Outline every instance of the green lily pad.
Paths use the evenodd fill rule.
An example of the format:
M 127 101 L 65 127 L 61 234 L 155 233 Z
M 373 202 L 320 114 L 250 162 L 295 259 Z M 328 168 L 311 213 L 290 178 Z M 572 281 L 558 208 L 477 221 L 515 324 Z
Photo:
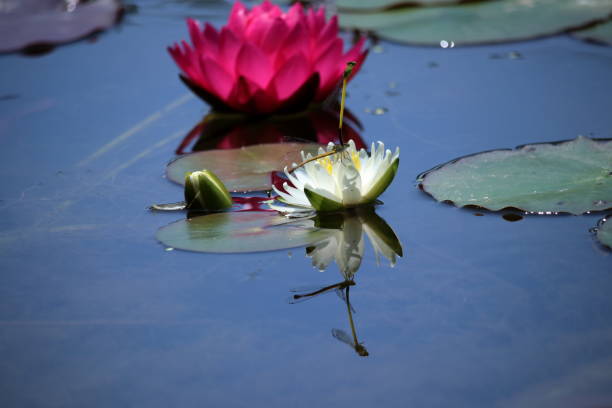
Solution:
M 596 238 L 598 239 L 601 244 L 612 250 L 612 214 L 610 214 L 605 217 L 599 221 L 598 225 L 595 229 Z
M 560 213 L 581 214 L 592 211 L 602 211 L 612 208 L 612 140 L 595 140 L 580 136 L 574 140 L 555 143 L 526 145 L 518 147 L 514 150 L 498 150 L 481 153 L 457 159 L 428 171 L 418 177 L 419 187 L 439 201 L 450 202 L 459 207 L 468 205 L 480 207 L 495 211 L 507 208 L 513 208 L 534 213 Z
M 608 17 L 612 12 L 612 1 L 608 0 L 499 0 L 461 4 L 453 6 L 401 8 L 372 13 L 340 13 L 340 23 L 342 27 L 373 31 L 382 38 L 409 44 L 438 45 L 443 40 L 459 45 L 502 42 L 528 39 L 555 34 L 577 28 Z
M 612 20 L 589 28 L 572 32 L 573 36 L 586 41 L 602 44 L 612 45 Z
M 301 150 L 315 154 L 320 145 L 314 144 L 292 143 L 277 143 L 273 144 L 261 144 L 234 149 L 214 150 L 203 151 L 189 154 L 180 157 L 168 164 L 166 171 L 168 179 L 179 184 L 184 184 L 185 173 L 206 169 L 212 171 L 219 177 L 229 191 L 236 192 L 243 192 L 267 190 L 271 190 L 271 172 L 283 170 L 284 166 L 289 166 L 294 162 L 298 163 L 302 161 L 300 154 Z
M 461 3 L 474 0 L 337 0 L 334 5 L 343 11 L 354 11 L 358 12 L 382 10 L 393 8 L 408 6 L 432 6 L 449 5 Z M 484 2 L 489 0 L 480 0 Z
M 166 246 L 178 249 L 200 252 L 221 253 L 243 253 L 268 251 L 305 246 L 325 239 L 331 231 L 315 227 L 312 219 L 290 219 L 275 212 L 237 212 L 217 213 L 181 220 L 159 229 L 156 235 L 157 239 Z

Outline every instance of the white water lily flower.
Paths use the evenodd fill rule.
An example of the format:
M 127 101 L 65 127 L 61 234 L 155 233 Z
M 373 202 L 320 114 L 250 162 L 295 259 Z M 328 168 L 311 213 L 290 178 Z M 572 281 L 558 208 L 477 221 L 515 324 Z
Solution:
M 363 149 L 357 151 L 354 143 L 351 139 L 344 150 L 321 157 L 315 158 L 326 153 L 334 152 L 336 146 L 330 142 L 325 150 L 320 147 L 318 156 L 306 155 L 302 152 L 302 158 L 307 163 L 291 172 L 284 168 L 285 173 L 293 186 L 288 183 L 283 183 L 284 192 L 274 187 L 281 201 L 293 207 L 284 208 L 279 211 L 286 212 L 303 210 L 332 211 L 373 203 L 379 195 L 383 193 L 395 176 L 399 163 L 399 147 L 393 153 L 385 148 L 382 142 L 372 145 L 370 155 Z

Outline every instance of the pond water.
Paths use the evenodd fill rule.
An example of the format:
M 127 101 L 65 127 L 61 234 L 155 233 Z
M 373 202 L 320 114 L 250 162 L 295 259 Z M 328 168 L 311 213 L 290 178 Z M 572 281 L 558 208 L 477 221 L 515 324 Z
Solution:
M 383 42 L 374 48 L 349 90 L 348 108 L 363 122 L 362 139 L 401 147 L 400 170 L 377 211 L 400 237 L 404 255 L 392 269 L 384 259 L 378 267 L 370 246 L 349 291 L 356 330 L 370 356 L 362 357 L 332 336 L 332 328 L 351 333 L 345 303 L 331 293 L 295 305 L 288 302 L 292 288 L 329 285 L 343 280 L 334 264 L 322 273 L 313 267 L 303 248 L 241 255 L 205 254 L 169 250 L 155 240 L 156 230 L 181 218 L 182 214 L 148 212 L 149 204 L 181 200 L 182 189 L 164 178 L 164 169 L 182 139 L 208 109 L 183 86 L 165 46 L 188 35 L 182 18 L 192 15 L 221 25 L 230 6 L 216 3 L 138 1 L 139 12 L 127 15 L 121 24 L 96 38 L 57 48 L 43 57 L 0 56 L 0 149 L 2 188 L 0 195 L 0 405 L 4 407 L 248 407 L 313 406 L 366 407 L 600 407 L 612 405 L 612 253 L 595 243 L 590 231 L 602 214 L 580 216 L 516 217 L 456 208 L 436 202 L 415 188 L 415 177 L 421 172 L 456 157 L 485 150 L 573 138 L 580 134 L 604 138 L 612 137 L 610 106 L 612 48 L 587 44 L 564 35 L 533 41 L 490 46 L 446 48 L 409 47 Z

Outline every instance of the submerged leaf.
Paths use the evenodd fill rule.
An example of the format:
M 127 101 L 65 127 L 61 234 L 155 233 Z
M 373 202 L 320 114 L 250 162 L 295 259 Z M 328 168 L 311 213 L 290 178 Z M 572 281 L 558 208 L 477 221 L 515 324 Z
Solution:
M 165 245 L 173 248 L 199 252 L 226 253 L 240 253 L 270 251 L 305 246 L 326 238 L 330 230 L 316 228 L 312 219 L 289 219 L 274 212 L 251 211 L 247 212 L 217 213 L 178 221 L 158 230 L 156 238 Z
M 275 171 L 281 171 L 283 167 L 289 165 L 293 162 L 301 162 L 300 151 L 315 153 L 320 146 L 316 144 L 280 143 L 248 146 L 236 149 L 212 150 L 194 153 L 183 156 L 171 162 L 167 167 L 167 178 L 179 184 L 184 184 L 185 173 L 206 169 L 214 172 L 221 180 L 229 191 L 238 192 L 258 191 L 271 189 L 271 173 Z
M 410 44 L 439 45 L 441 40 L 451 41 L 459 45 L 521 40 L 555 34 L 586 25 L 607 18 L 612 11 L 612 2 L 608 0 L 529 0 L 499 0 L 495 1 L 471 2 L 452 6 L 432 7 L 407 7 L 372 13 L 340 13 L 340 22 L 342 27 L 373 31 L 382 38 Z
M 506 208 L 515 208 L 525 211 L 537 213 L 563 213 L 580 214 L 591 211 L 602 211 L 612 208 L 612 140 L 593 140 L 582 136 L 570 141 L 555 143 L 526 145 L 513 150 L 500 150 L 485 152 L 457 159 L 433 169 L 418 177 L 421 189 L 439 201 L 451 202 L 460 207 L 468 205 L 476 206 L 496 211 Z

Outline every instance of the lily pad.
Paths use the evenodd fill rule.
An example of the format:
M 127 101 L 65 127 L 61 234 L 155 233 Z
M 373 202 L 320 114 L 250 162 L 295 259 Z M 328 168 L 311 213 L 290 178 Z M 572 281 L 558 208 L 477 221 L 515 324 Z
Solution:
M 112 26 L 117 21 L 121 14 L 122 6 L 120 0 L 93 0 L 85 2 L 71 2 L 59 0 L 21 0 L 5 2 L 0 1 L 0 52 L 7 52 L 16 51 L 22 48 L 71 42 Z
M 382 10 L 393 8 L 396 8 L 408 6 L 431 6 L 450 5 L 460 3 L 469 2 L 474 0 L 336 0 L 335 5 L 343 11 L 353 11 L 360 12 Z M 488 0 L 476 0 L 477 1 L 490 1 Z
M 274 212 L 251 211 L 249 212 L 237 212 L 217 213 L 188 219 L 184 219 L 159 229 L 155 237 L 166 246 L 178 249 L 200 252 L 225 253 L 243 253 L 268 251 L 305 246 L 325 239 L 333 230 L 322 229 L 315 227 L 313 219 L 289 219 Z
M 507 208 L 513 208 L 534 213 L 560 213 L 581 214 L 592 211 L 602 211 L 612 208 L 612 140 L 595 140 L 580 136 L 574 140 L 555 143 L 524 145 L 512 150 L 496 150 L 463 157 L 437 167 L 423 174 L 418 177 L 419 187 L 439 201 L 450 202 L 459 207 L 468 205 L 480 207 L 495 211 Z
M 431 45 L 438 45 L 442 40 L 454 42 L 458 45 L 502 42 L 528 39 L 551 35 L 581 27 L 599 20 L 605 20 L 612 12 L 612 0 L 529 0 L 499 0 L 461 4 L 455 6 L 404 8 L 372 13 L 340 13 L 340 23 L 342 27 L 373 31 L 382 38 L 410 44 Z
M 596 238 L 598 239 L 601 244 L 612 250 L 612 214 L 608 214 L 605 218 L 601 219 L 598 225 L 595 229 Z
M 180 184 L 184 184 L 185 173 L 206 169 L 214 172 L 221 180 L 230 192 L 242 192 L 270 190 L 272 185 L 271 172 L 280 171 L 286 166 L 290 166 L 292 162 L 301 163 L 300 150 L 316 154 L 319 144 L 287 143 L 277 143 L 248 146 L 236 149 L 212 150 L 188 154 L 173 161 L 167 166 L 167 177 L 172 181 Z
M 586 41 L 602 44 L 612 45 L 612 21 L 609 21 L 590 28 L 574 31 L 572 34 L 573 36 Z

